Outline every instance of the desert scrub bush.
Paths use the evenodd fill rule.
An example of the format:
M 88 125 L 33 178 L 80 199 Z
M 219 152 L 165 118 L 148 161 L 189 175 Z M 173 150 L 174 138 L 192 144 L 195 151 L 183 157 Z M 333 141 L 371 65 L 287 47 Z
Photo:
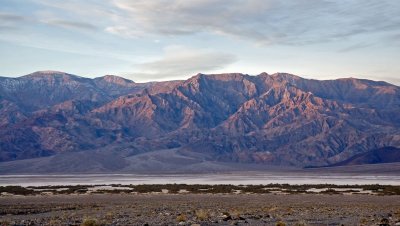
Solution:
M 0 225 L 3 226 L 7 226 L 11 225 L 10 221 L 6 220 L 0 220 Z
M 105 219 L 109 220 L 113 220 L 115 216 L 116 215 L 112 212 L 110 211 L 106 213 L 105 218 Z
M 263 185 L 250 185 L 248 186 L 243 186 L 239 188 L 243 193 L 254 193 L 258 194 L 269 193 L 271 192 L 265 188 L 267 187 Z
M 183 188 L 187 185 L 181 184 L 183 185 L 177 184 L 168 184 L 164 186 L 164 189 L 168 190 L 168 193 L 176 194 L 178 193 L 180 189 L 185 189 Z
M 200 210 L 196 210 L 195 213 L 196 217 L 198 220 L 203 221 L 208 220 L 210 216 L 209 215 L 208 211 L 201 209 Z
M 284 222 L 280 221 L 276 223 L 276 226 L 286 226 L 286 224 Z
M 400 208 L 398 208 L 394 215 L 394 216 L 400 220 Z
M 183 222 L 187 221 L 187 219 L 186 215 L 182 214 L 181 214 L 177 216 L 176 219 L 177 222 Z
M 33 195 L 37 193 L 34 190 L 19 186 L 1 186 L 0 189 L 0 195 L 3 191 L 4 192 L 16 195 Z
M 400 187 L 396 186 L 386 186 L 385 188 L 384 186 L 382 193 L 385 195 L 400 195 Z
M 305 221 L 301 220 L 302 221 L 298 221 L 298 222 L 293 225 L 295 226 L 307 226 L 307 223 Z
M 62 224 L 62 222 L 58 219 L 50 219 L 48 223 L 49 226 L 57 226 Z
M 114 194 L 121 194 L 131 192 L 134 190 L 118 189 L 111 189 L 113 190 L 105 189 L 100 189 L 96 191 L 96 193 L 105 194 L 103 193 Z
M 241 217 L 242 211 L 241 211 L 237 209 L 234 209 L 230 211 L 229 214 L 232 218 L 233 219 L 239 219 Z
M 365 218 L 361 218 L 359 224 L 360 226 L 367 225 L 368 224 L 368 220 Z
M 96 219 L 90 218 L 85 218 L 82 223 L 81 226 L 100 226 L 100 225 Z
M 238 187 L 237 187 L 233 185 L 224 185 L 220 184 L 222 185 L 213 185 L 209 191 L 211 193 L 230 193 L 234 190 L 239 190 Z
M 144 185 L 139 185 L 133 186 L 135 192 L 142 193 L 161 192 L 162 192 L 163 187 L 161 186 L 163 185 L 148 185 L 142 184 Z
M 339 194 L 341 193 L 335 190 L 336 189 L 328 188 L 327 190 L 319 192 L 322 194 Z

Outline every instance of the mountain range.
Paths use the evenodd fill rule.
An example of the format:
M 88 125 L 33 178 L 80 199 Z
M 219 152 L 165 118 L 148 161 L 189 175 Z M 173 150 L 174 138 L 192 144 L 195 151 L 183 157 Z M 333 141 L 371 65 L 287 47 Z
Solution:
M 312 80 L 285 73 L 250 75 L 237 73 L 223 74 L 198 74 L 186 80 L 161 82 L 137 83 L 117 76 L 109 75 L 92 79 L 55 71 L 42 71 L 16 78 L 0 77 L 0 173 L 15 172 L 75 172 L 120 171 L 127 172 L 150 169 L 162 170 L 183 167 L 190 169 L 199 166 L 217 170 L 233 164 L 241 164 L 249 166 L 279 166 L 294 167 L 342 165 L 358 163 L 379 163 L 379 159 L 385 159 L 385 149 L 390 159 L 400 159 L 400 87 L 385 82 L 351 78 L 331 80 Z M 379 148 L 379 157 L 372 161 L 360 161 L 376 154 Z

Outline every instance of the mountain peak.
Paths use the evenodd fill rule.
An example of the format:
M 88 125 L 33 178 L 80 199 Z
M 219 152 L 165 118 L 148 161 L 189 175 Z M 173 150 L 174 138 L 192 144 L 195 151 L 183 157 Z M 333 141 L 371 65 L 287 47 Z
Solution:
M 259 76 L 268 76 L 270 75 L 266 72 L 263 72 L 258 75 Z
M 209 78 L 215 80 L 227 81 L 228 80 L 240 80 L 249 75 L 241 73 L 228 73 L 210 74 L 205 74 L 199 73 L 197 74 L 190 79 L 196 78 L 200 78 L 204 77 Z
M 100 77 L 96 78 L 96 80 L 103 80 L 110 83 L 113 83 L 121 85 L 129 83 L 134 83 L 134 81 L 127 79 L 125 79 L 125 78 L 114 75 L 107 75 Z
M 373 86 L 392 86 L 394 85 L 384 81 L 376 81 L 368 79 L 357 78 L 351 77 L 347 77 L 349 78 L 340 78 L 335 80 L 347 82 L 355 84 L 361 84 L 361 83 Z
M 48 70 L 44 71 L 37 71 L 33 73 L 23 76 L 21 77 L 26 78 L 53 78 L 57 77 L 62 78 L 80 78 L 79 76 L 70 74 L 63 72 L 57 71 Z
M 296 75 L 295 75 L 288 73 L 280 72 L 279 72 L 272 74 L 271 77 L 282 79 L 289 80 L 297 80 L 302 79 L 302 78 Z

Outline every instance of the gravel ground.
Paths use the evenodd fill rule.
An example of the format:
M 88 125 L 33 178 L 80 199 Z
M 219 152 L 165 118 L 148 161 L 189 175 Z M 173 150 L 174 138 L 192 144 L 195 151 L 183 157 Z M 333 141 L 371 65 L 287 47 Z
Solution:
M 280 225 L 381 225 L 400 225 L 400 196 L 345 195 L 307 194 L 297 195 L 252 194 L 103 194 L 86 194 L 82 195 L 62 195 L 20 196 L 0 197 L 0 225 L 276 225 L 285 223 Z

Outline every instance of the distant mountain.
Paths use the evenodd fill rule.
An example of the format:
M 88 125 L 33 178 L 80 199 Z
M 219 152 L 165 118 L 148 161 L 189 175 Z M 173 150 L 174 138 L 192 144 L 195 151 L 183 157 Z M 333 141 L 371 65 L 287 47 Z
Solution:
M 338 166 L 363 165 L 364 164 L 378 164 L 387 163 L 400 162 L 400 150 L 399 148 L 391 147 L 385 147 L 362 153 L 358 154 L 346 160 L 330 165 L 331 167 Z
M 4 125 L 7 121 L 14 124 L 19 119 L 23 119 L 37 111 L 42 111 L 64 102 L 79 101 L 83 101 L 103 104 L 123 95 L 139 93 L 145 89 L 154 86 L 158 86 L 158 83 L 136 83 L 130 80 L 122 78 L 117 76 L 109 75 L 93 79 L 85 78 L 63 72 L 51 71 L 40 71 L 17 78 L 0 77 L 0 102 L 3 106 L 0 110 L 0 115 Z M 7 117 L 11 112 L 12 114 Z
M 198 74 L 187 80 L 141 84 L 115 76 L 107 76 L 91 79 L 60 72 L 38 72 L 18 78 L 0 78 L 0 161 L 10 161 L 78 152 L 96 150 L 90 153 L 113 153 L 113 157 L 125 159 L 153 151 L 160 153 L 164 150 L 174 149 L 186 156 L 194 156 L 199 160 L 299 167 L 312 165 L 321 166 L 339 163 L 355 155 L 386 147 L 400 147 L 400 87 L 387 83 L 353 78 L 321 81 L 305 79 L 294 75 L 283 73 L 270 74 L 265 73 L 255 76 L 240 74 L 216 74 L 212 75 Z M 399 151 L 393 154 L 400 156 Z

